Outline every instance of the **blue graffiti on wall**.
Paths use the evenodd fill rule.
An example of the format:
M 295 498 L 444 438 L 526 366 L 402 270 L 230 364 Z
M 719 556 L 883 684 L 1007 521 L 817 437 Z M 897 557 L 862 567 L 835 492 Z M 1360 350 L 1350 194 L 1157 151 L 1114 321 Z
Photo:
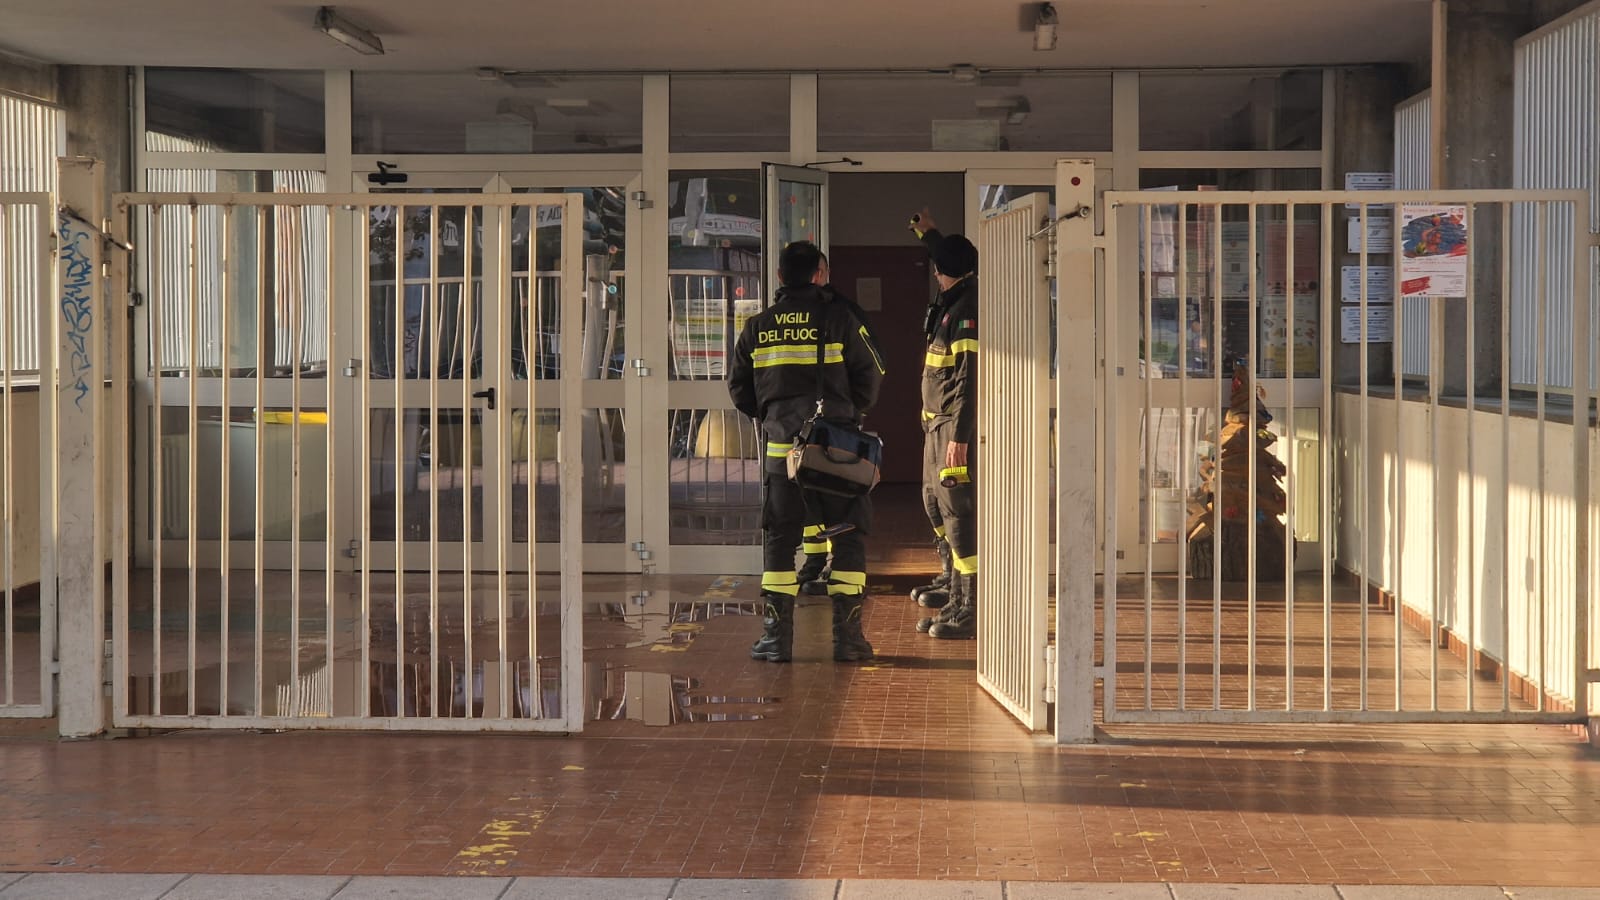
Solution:
M 90 390 L 87 377 L 92 367 L 90 340 L 94 316 L 92 280 L 93 276 L 92 235 L 74 219 L 62 213 L 59 217 L 58 231 L 61 240 L 62 280 L 63 292 L 60 305 L 66 342 L 70 345 L 67 376 L 71 380 L 75 406 L 81 410 Z

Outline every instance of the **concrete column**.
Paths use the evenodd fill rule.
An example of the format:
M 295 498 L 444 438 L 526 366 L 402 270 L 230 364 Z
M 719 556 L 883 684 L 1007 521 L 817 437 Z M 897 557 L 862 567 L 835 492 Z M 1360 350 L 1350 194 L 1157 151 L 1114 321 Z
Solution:
M 62 205 L 77 213 L 56 215 L 59 279 L 54 358 L 41 366 L 51 375 L 42 390 L 50 392 L 50 430 L 54 435 L 53 485 L 43 485 L 51 523 L 46 540 L 53 543 L 54 583 L 41 585 L 44 592 L 55 591 L 58 623 L 58 689 L 59 732 L 64 738 L 97 735 L 106 725 L 103 693 L 106 549 L 100 522 L 106 456 L 97 453 L 102 435 L 104 334 L 107 318 L 105 280 L 101 277 L 102 241 L 99 229 L 104 219 L 104 165 L 91 159 L 63 159 L 58 190 Z
M 1405 80 L 1402 70 L 1392 67 L 1365 67 L 1335 72 L 1335 108 L 1327 113 L 1334 116 L 1333 187 L 1342 189 L 1346 172 L 1387 172 L 1393 168 L 1394 108 L 1404 98 Z M 1337 384 L 1358 384 L 1360 379 L 1360 345 L 1341 343 L 1338 318 L 1328 324 L 1324 340 L 1333 341 L 1334 378 Z M 1345 253 L 1348 222 L 1359 214 L 1354 210 L 1334 214 L 1333 273 L 1337 280 L 1343 265 L 1359 265 L 1360 255 Z M 1393 345 L 1374 343 L 1368 345 L 1368 383 L 1393 384 Z M 1368 253 L 1368 265 L 1393 265 L 1392 255 Z M 1390 215 L 1386 210 L 1369 215 Z
M 1514 186 L 1514 42 L 1533 27 L 1528 0 L 1447 0 L 1443 37 L 1444 66 L 1443 151 L 1444 170 L 1440 182 L 1445 189 L 1507 189 Z M 1464 303 L 1452 302 L 1446 306 L 1442 392 L 1448 395 L 1462 395 L 1469 389 L 1497 393 L 1500 380 L 1499 325 L 1504 298 L 1500 295 L 1503 227 L 1499 210 L 1480 209 L 1473 224 L 1474 305 L 1470 313 L 1476 320 L 1474 348 L 1474 385 L 1467 385 L 1466 338 L 1468 309 Z

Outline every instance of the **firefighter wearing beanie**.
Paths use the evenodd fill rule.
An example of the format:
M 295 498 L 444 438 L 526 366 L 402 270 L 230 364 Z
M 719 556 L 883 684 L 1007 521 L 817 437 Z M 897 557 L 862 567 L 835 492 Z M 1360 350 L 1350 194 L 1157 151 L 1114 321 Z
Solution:
M 926 353 L 921 382 L 922 404 L 921 416 L 925 437 L 923 480 L 924 501 L 940 553 L 943 572 L 934 582 L 911 593 L 920 604 L 940 611 L 917 622 L 917 630 L 942 639 L 970 639 L 976 635 L 977 574 L 976 485 L 977 464 L 978 318 L 977 249 L 962 234 L 941 235 L 927 210 L 912 221 L 912 229 L 928 248 L 941 293 L 929 306 L 925 321 Z

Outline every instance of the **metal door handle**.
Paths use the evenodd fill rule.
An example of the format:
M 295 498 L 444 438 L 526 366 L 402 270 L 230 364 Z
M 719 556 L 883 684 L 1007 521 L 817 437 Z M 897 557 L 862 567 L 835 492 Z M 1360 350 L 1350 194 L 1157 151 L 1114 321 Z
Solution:
M 492 410 L 496 409 L 495 396 L 495 389 L 491 387 L 484 390 L 474 392 L 471 397 L 486 400 L 487 409 Z

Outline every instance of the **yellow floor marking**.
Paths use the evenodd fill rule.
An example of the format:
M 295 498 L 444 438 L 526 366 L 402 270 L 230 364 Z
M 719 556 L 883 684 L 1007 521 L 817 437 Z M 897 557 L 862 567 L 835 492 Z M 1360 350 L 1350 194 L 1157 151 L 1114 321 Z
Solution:
M 492 874 L 503 869 L 518 854 L 518 846 L 512 839 L 531 836 L 544 820 L 547 814 L 542 811 L 534 811 L 523 814 L 510 815 L 492 820 L 480 829 L 475 841 L 459 851 L 453 861 L 454 875 Z M 513 796 L 512 802 L 521 800 Z

